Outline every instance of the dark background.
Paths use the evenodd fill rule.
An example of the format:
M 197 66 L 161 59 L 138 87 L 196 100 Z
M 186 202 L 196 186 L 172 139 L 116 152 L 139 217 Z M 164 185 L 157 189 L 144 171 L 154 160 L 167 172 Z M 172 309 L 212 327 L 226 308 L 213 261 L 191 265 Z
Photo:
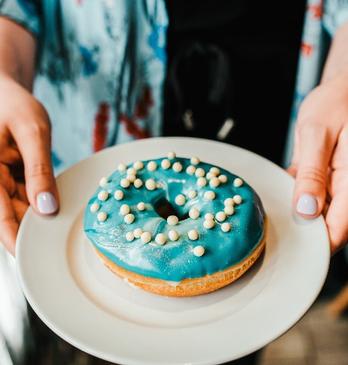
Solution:
M 221 0 L 216 1 L 180 0 L 166 0 L 169 17 L 168 42 L 168 69 L 165 92 L 165 135 L 182 135 L 216 139 L 217 132 L 227 118 L 233 118 L 235 125 L 231 132 L 224 141 L 252 150 L 280 164 L 282 160 L 291 106 L 293 98 L 297 63 L 300 46 L 305 5 L 305 1 L 299 0 L 285 2 L 277 1 Z M 183 122 L 183 116 L 186 110 L 192 110 L 194 128 L 190 130 L 186 128 Z

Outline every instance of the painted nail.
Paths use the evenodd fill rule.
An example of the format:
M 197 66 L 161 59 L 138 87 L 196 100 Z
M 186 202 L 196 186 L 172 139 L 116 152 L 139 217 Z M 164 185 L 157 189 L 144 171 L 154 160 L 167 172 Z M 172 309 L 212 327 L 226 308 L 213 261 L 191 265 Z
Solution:
M 49 192 L 42 192 L 37 195 L 37 207 L 40 213 L 45 214 L 51 214 L 55 212 L 56 212 L 58 207 L 57 202 L 53 194 Z
M 306 215 L 314 215 L 317 213 L 318 207 L 317 199 L 312 195 L 310 194 L 302 194 L 298 200 L 297 203 L 296 209 L 298 213 Z

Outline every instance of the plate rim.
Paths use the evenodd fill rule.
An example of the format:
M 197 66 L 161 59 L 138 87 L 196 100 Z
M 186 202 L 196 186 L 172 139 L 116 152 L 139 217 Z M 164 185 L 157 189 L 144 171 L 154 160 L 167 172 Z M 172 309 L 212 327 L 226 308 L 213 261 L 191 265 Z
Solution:
M 45 313 L 40 310 L 40 306 L 33 297 L 30 289 L 26 281 L 20 264 L 23 259 L 21 244 L 24 233 L 25 226 L 28 222 L 33 211 L 30 207 L 24 217 L 20 226 L 17 238 L 16 247 L 16 263 L 17 273 L 22 290 L 30 305 L 42 321 L 55 333 L 69 343 L 81 350 L 92 355 L 108 361 L 116 361 L 122 363 L 138 365 L 153 364 L 147 360 L 137 361 L 133 358 L 125 358 L 121 356 L 117 357 L 113 355 L 103 353 L 87 346 L 82 342 L 77 339 L 73 338 L 64 332 L 61 328 L 57 327 L 52 320 L 46 317 Z M 287 322 L 286 328 L 281 331 L 270 338 L 269 335 L 262 343 L 255 346 L 252 351 L 248 351 L 239 355 L 237 358 L 242 357 L 263 347 L 289 330 L 305 315 L 319 294 L 326 278 L 329 267 L 330 259 L 330 249 L 328 243 L 327 247 L 325 260 L 326 265 L 322 272 L 321 280 L 318 280 L 318 284 L 311 301 L 308 301 L 302 310 L 289 326 Z M 286 175 L 291 178 L 281 167 L 261 156 L 253 152 L 234 145 L 230 145 L 225 143 L 207 139 L 187 137 L 154 137 L 151 141 L 171 139 L 174 143 L 177 139 L 187 141 L 192 140 L 212 143 L 213 144 L 220 144 L 240 150 L 242 153 L 246 153 L 260 158 L 278 170 L 278 172 Z M 150 142 L 146 138 L 145 140 L 131 141 L 121 145 L 111 146 L 88 157 L 80 161 L 67 169 L 58 175 L 57 179 L 61 180 L 66 175 L 76 168 L 76 164 L 88 163 L 91 159 L 99 158 L 98 156 L 111 153 L 120 146 L 130 145 Z M 326 235 L 325 240 L 329 242 L 328 234 L 325 222 L 322 216 L 319 219 L 324 226 Z M 217 361 L 222 362 L 230 361 L 230 356 L 226 355 L 225 357 L 221 356 Z M 205 362 L 189 363 L 204 365 L 212 362 Z M 168 361 L 161 364 L 175 364 L 172 362 Z

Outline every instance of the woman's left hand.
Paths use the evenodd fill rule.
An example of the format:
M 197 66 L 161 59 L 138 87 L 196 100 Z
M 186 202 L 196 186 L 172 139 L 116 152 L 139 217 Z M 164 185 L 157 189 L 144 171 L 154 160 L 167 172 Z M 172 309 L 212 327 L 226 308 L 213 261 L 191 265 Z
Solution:
M 293 159 L 289 171 L 296 179 L 294 198 L 294 205 L 296 212 L 305 218 L 314 218 L 323 213 L 328 229 L 332 254 L 341 248 L 348 242 L 348 74 L 340 73 L 315 89 L 307 96 L 300 108 L 295 134 L 295 141 Z

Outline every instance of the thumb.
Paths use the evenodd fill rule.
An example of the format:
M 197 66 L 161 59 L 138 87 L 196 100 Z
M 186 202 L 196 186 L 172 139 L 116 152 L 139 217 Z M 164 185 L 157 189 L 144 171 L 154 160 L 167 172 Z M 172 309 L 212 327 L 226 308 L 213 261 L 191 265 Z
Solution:
M 27 121 L 19 127 L 12 129 L 13 135 L 23 159 L 27 195 L 31 206 L 39 213 L 45 215 L 55 213 L 58 209 L 58 194 L 52 167 L 50 155 L 50 128 L 49 123 L 48 119 L 43 118 L 34 121 L 30 123 Z
M 318 124 L 310 123 L 306 125 L 302 125 L 299 130 L 297 139 L 298 147 L 297 161 L 293 161 L 293 165 L 297 166 L 297 170 L 294 195 L 294 203 L 296 212 L 305 218 L 313 218 L 319 216 L 324 207 L 326 196 L 326 188 L 328 176 L 328 167 L 334 146 L 333 139 L 327 129 Z

